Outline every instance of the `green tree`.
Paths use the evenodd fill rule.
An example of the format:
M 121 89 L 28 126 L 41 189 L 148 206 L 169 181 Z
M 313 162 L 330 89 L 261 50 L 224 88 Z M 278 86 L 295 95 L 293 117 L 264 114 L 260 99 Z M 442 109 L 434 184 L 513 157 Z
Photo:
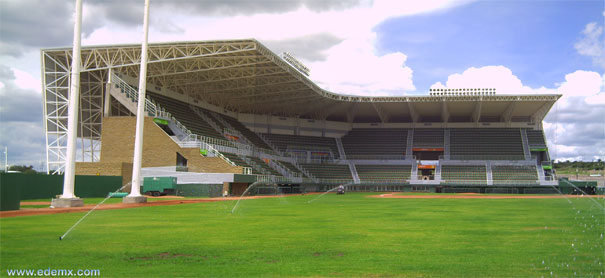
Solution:
M 36 174 L 37 172 L 38 171 L 34 170 L 32 165 L 27 166 L 23 165 L 14 165 L 9 167 L 9 171 L 17 171 L 22 173 L 31 174 Z

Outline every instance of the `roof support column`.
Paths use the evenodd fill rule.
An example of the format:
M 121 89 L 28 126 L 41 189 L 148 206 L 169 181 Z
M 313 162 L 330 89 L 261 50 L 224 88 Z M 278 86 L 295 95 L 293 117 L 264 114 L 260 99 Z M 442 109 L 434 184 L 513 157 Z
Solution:
M 531 115 L 531 119 L 533 123 L 537 123 L 541 124 L 544 118 L 552 106 L 553 106 L 554 102 L 546 102 L 537 110 Z
M 111 114 L 111 96 L 110 92 L 112 84 L 112 73 L 113 75 L 112 68 L 111 68 L 108 69 L 107 83 L 105 88 L 104 105 L 104 117 L 109 117 Z
M 379 104 L 375 102 L 372 102 L 372 105 L 382 122 L 383 123 L 387 123 L 389 120 L 389 116 Z
M 517 104 L 517 101 L 512 101 L 508 106 L 502 115 L 500 120 L 503 122 L 505 122 L 508 124 L 510 124 L 514 110 Z
M 414 105 L 408 100 L 407 104 L 408 104 L 409 109 L 411 118 L 412 118 L 413 123 L 417 123 L 419 119 L 419 115 Z
M 441 113 L 441 117 L 444 124 L 447 124 L 449 120 L 450 115 L 449 112 L 447 104 L 448 103 L 444 101 L 443 103 L 442 101 Z
M 80 92 L 79 94 L 80 86 L 81 53 L 80 49 L 81 45 L 82 1 L 83 0 L 76 0 L 74 33 L 72 57 L 71 75 L 69 95 L 68 116 L 67 143 L 67 151 L 63 187 L 63 193 L 59 198 L 51 200 L 51 207 L 76 207 L 83 206 L 83 200 L 75 196 L 74 192 L 75 176 L 75 163 L 77 147 L 76 143 L 77 135 L 78 115 Z
M 147 201 L 145 196 L 142 196 L 140 192 L 140 188 L 142 184 L 141 169 L 142 163 L 143 137 L 145 112 L 147 68 L 148 49 L 147 51 L 148 42 L 149 5 L 149 0 L 145 0 L 144 21 L 144 30 L 141 54 L 141 62 L 139 78 L 138 106 L 137 108 L 135 142 L 133 164 L 133 169 L 131 191 L 129 195 L 123 199 L 123 203 L 144 203 Z
M 478 100 L 480 101 L 476 102 L 474 110 L 472 114 L 472 120 L 475 124 L 479 124 L 478 123 L 481 117 L 482 104 L 482 100 Z
M 348 110 L 346 115 L 347 119 L 348 122 L 351 123 L 354 121 L 355 116 L 354 111 L 357 104 L 356 102 L 352 102 Z

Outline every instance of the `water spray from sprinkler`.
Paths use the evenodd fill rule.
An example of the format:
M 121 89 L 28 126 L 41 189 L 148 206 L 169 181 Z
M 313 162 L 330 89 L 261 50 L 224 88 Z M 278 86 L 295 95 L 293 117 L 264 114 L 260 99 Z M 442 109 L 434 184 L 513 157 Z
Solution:
M 233 214 L 237 208 L 239 204 L 239 203 L 243 197 L 250 189 L 256 185 L 262 183 L 260 182 L 255 182 L 248 186 L 248 187 L 242 194 L 234 206 L 231 211 L 231 214 Z
M 338 190 L 339 186 L 336 186 L 336 187 L 329 190 L 321 194 L 315 198 L 307 202 L 308 204 L 320 198 L 326 194 L 333 191 Z M 352 183 L 348 183 L 341 186 L 347 187 L 345 186 L 349 185 L 354 184 Z
M 112 193 L 108 194 L 108 196 L 99 203 L 89 211 L 82 217 L 73 225 L 61 236 L 60 235 L 59 240 L 61 240 L 65 238 L 72 230 L 90 214 L 98 207 L 104 203 L 107 200 L 113 196 L 113 195 L 127 186 L 128 186 L 132 183 L 130 182 L 129 182 L 118 189 Z

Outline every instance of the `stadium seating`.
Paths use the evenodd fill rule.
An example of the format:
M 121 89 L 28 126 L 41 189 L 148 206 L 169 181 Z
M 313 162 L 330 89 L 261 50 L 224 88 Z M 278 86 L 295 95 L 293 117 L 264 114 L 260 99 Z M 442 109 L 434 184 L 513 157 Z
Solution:
M 496 129 L 474 128 L 468 129 L 456 128 L 450 130 L 450 159 L 455 160 L 524 160 L 521 132 L 519 128 L 502 128 Z M 341 139 L 348 159 L 403 159 L 406 151 L 408 129 L 400 128 L 362 128 L 351 130 Z M 172 115 L 194 133 L 205 136 L 221 139 L 226 138 L 207 123 L 186 103 L 150 92 L 149 97 Z M 299 150 L 305 151 L 330 152 L 329 159 L 339 159 L 339 152 L 334 138 L 325 137 L 265 134 L 266 139 L 283 152 Z M 357 164 L 356 168 L 361 182 L 377 182 L 404 181 L 410 179 L 411 165 L 371 165 Z M 527 184 L 536 184 L 538 177 L 535 166 L 501 165 L 493 165 L 492 169 L 493 185 Z M 443 165 L 441 169 L 441 178 L 447 184 L 468 184 L 487 185 L 485 166 L 451 165 Z M 236 119 L 225 115 L 202 109 L 198 109 L 217 124 L 222 129 L 234 128 L 258 148 L 271 149 L 261 138 Z M 352 176 L 347 164 L 301 164 L 311 175 L 320 179 L 352 181 Z M 424 129 L 414 129 L 413 147 L 424 148 L 433 148 L 444 147 L 444 129 Z M 262 169 L 255 169 L 239 156 L 231 153 L 222 153 L 238 166 L 251 167 L 253 174 L 269 174 L 277 176 L 281 174 L 259 158 L 251 156 L 246 158 Z M 543 131 L 527 129 L 528 144 L 532 148 L 546 148 Z M 279 162 L 292 173 L 300 172 L 295 166 L 287 162 Z
M 353 129 L 346 135 L 341 138 L 347 158 L 352 159 L 380 159 L 402 159 L 406 152 L 407 138 L 407 129 L 385 128 L 379 129 Z
M 267 174 L 278 176 L 282 176 L 280 173 L 271 167 L 264 161 L 258 158 L 249 156 L 247 158 L 251 160 L 251 161 L 255 163 L 263 169 L 264 169 Z
M 204 109 L 198 108 L 201 112 L 216 123 L 219 128 L 223 131 L 225 130 L 226 126 L 220 121 L 216 118 L 221 117 L 217 114 L 216 114 Z
M 199 116 L 196 112 L 192 110 L 189 104 L 174 99 L 150 92 L 147 92 L 150 98 L 168 112 L 191 131 L 196 134 L 219 139 L 226 139 L 223 135 L 219 133 Z
M 481 165 L 442 165 L 441 174 L 441 179 L 447 184 L 487 184 L 486 167 Z
M 243 124 L 236 119 L 222 114 L 213 113 L 213 117 L 221 117 L 225 121 L 249 140 L 253 144 L 257 147 L 270 150 L 272 148 L 266 144 L 258 135 L 249 129 Z
M 222 154 L 238 166 L 247 167 L 252 167 L 249 165 L 237 155 L 235 154 L 224 152 L 220 153 Z
M 413 147 L 426 148 L 436 148 L 444 146 L 444 129 L 415 129 L 413 139 Z
M 299 172 L 299 170 L 292 164 L 288 162 L 280 161 L 278 162 L 281 164 L 286 168 L 292 172 L 295 173 Z
M 352 176 L 349 169 L 349 165 L 329 164 L 301 164 L 301 167 L 305 168 L 310 174 L 317 178 L 322 179 L 327 179 L 348 181 L 352 181 Z
M 533 130 L 529 129 L 526 131 L 527 135 L 528 141 L 530 148 L 547 148 L 546 144 L 543 131 L 541 130 Z
M 314 150 L 321 151 L 330 151 L 334 158 L 338 158 L 339 154 L 335 139 L 328 137 L 300 136 L 291 135 L 271 134 L 264 134 L 265 137 L 282 152 L 286 152 L 288 150 L 292 151 L 297 149 L 310 151 Z
M 524 160 L 524 155 L 520 129 L 483 129 L 476 128 L 472 129 L 450 129 L 450 158 L 453 160 Z
M 368 182 L 372 181 L 381 182 L 404 182 L 410 178 L 411 172 L 411 165 L 356 165 L 357 172 L 359 177 L 362 182 Z
M 513 165 L 492 165 L 492 174 L 494 185 L 504 185 L 511 184 L 515 185 L 520 184 L 536 184 L 538 179 L 537 171 L 535 166 L 531 165 L 527 166 Z

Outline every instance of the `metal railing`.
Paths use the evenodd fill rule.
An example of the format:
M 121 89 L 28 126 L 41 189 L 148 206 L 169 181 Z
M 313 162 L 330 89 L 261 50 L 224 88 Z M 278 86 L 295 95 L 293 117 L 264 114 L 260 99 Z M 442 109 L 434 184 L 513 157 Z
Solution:
M 112 75 L 112 81 L 114 81 L 115 86 L 130 99 L 134 102 L 138 103 L 139 94 L 137 89 L 136 89 L 120 78 L 116 75 Z M 148 99 L 145 99 L 145 111 L 151 116 L 156 116 L 158 110 L 155 104 Z
M 270 160 L 268 165 L 276 170 L 286 177 L 289 178 L 301 178 L 301 174 L 292 172 L 289 168 L 285 166 L 278 161 L 274 160 Z
M 262 134 L 260 133 L 255 133 L 262 141 L 270 147 L 271 147 L 274 152 L 281 156 L 284 156 L 284 154 L 271 142 Z
M 526 159 L 521 155 L 456 155 L 450 154 L 450 160 L 514 160 L 521 161 Z M 438 159 L 443 160 L 445 159 L 445 155 L 440 155 Z
M 350 155 L 351 154 L 347 155 L 347 160 L 406 160 L 406 156 L 404 155 Z M 410 159 L 414 160 L 416 158 L 412 155 Z

